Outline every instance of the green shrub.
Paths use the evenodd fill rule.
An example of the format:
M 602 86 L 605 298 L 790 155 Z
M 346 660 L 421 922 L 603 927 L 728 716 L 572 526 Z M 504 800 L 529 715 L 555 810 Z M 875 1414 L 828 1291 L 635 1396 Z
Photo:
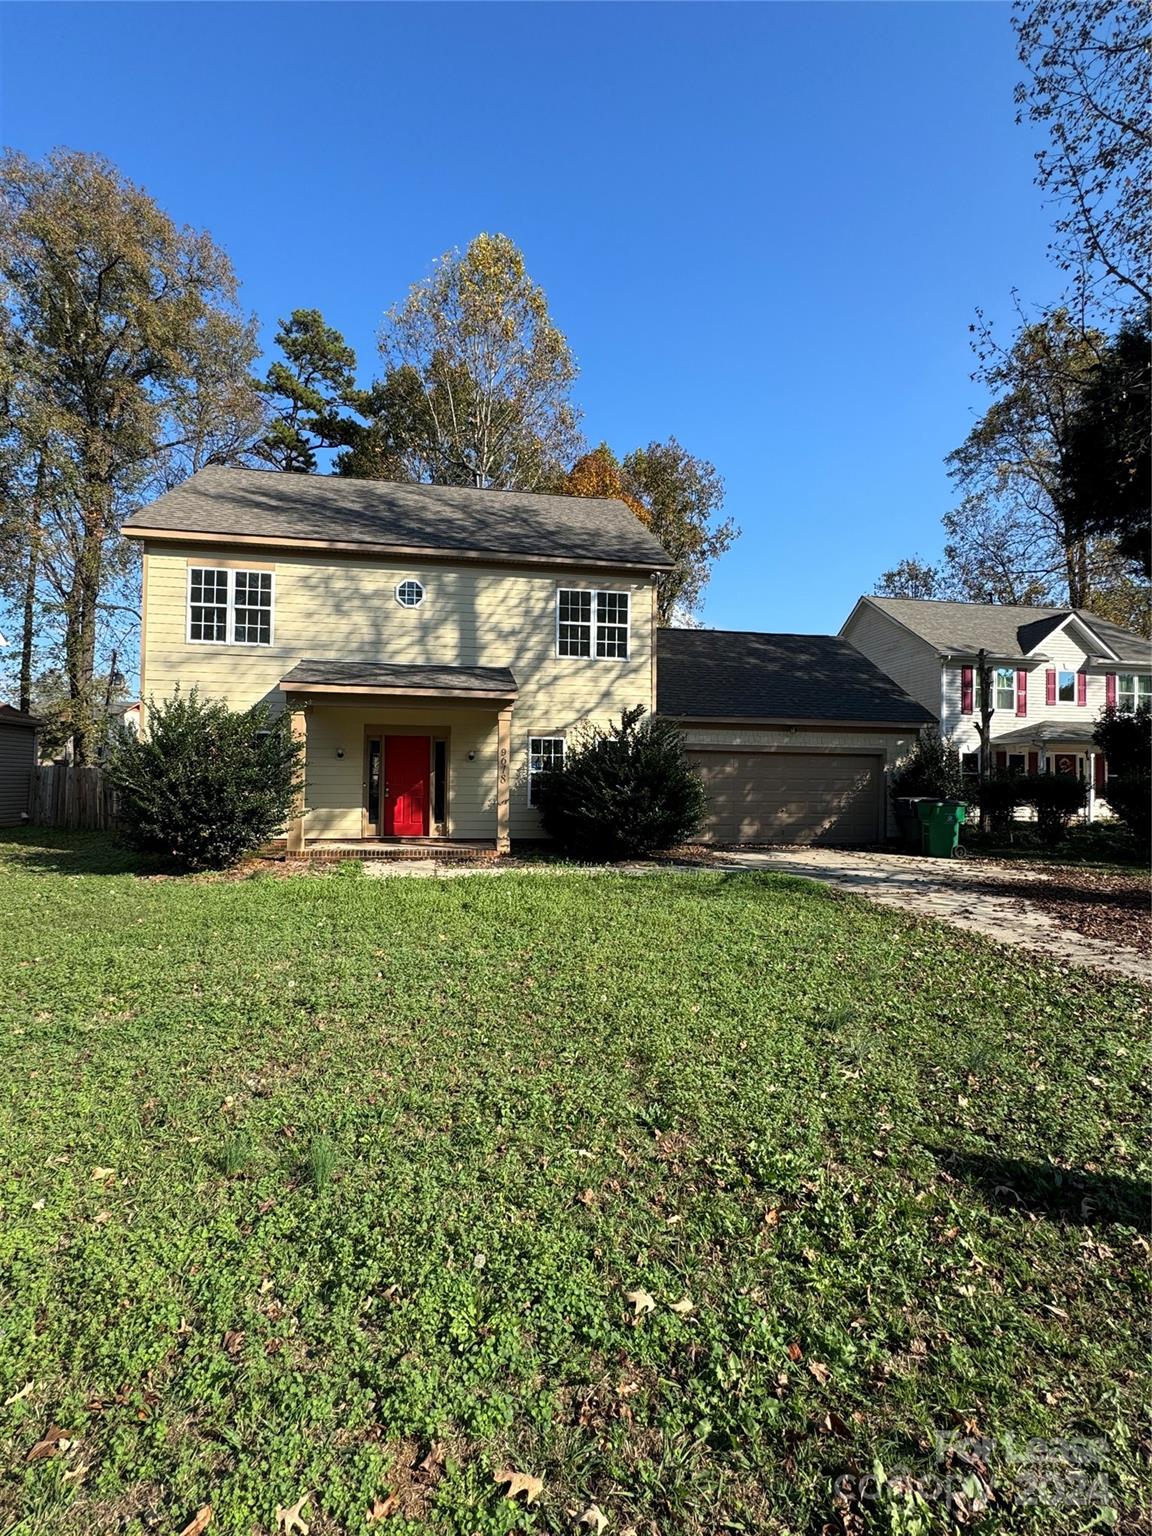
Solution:
M 928 728 L 918 738 L 910 754 L 902 760 L 891 776 L 891 794 L 896 798 L 921 796 L 950 800 L 958 800 L 967 798 L 967 789 L 961 773 L 960 755 L 952 745 L 943 739 L 935 728 Z
M 1152 716 L 1147 705 L 1141 705 L 1134 711 L 1122 711 L 1114 706 L 1106 707 L 1099 717 L 1094 730 L 1094 742 L 1105 755 L 1109 776 L 1103 795 L 1113 813 L 1125 826 L 1141 848 L 1146 849 L 1152 829 L 1152 777 L 1149 772 L 1149 763 L 1152 756 Z
M 1152 833 L 1152 777 L 1146 771 L 1142 774 L 1130 774 L 1122 778 L 1109 780 L 1103 793 L 1109 807 L 1115 816 L 1126 828 L 1139 848 L 1146 853 Z
M 1011 826 L 1016 812 L 1020 806 L 1028 803 L 1029 785 L 1030 781 L 1016 773 L 1001 771 L 992 774 L 976 783 L 969 792 L 980 810 L 982 818 L 986 817 L 992 833 L 1005 834 Z
M 1072 818 L 1083 811 L 1087 802 L 1088 783 L 1075 775 L 1049 773 L 1022 780 L 1024 788 L 1023 802 L 1035 809 L 1037 830 L 1042 841 L 1049 846 L 1055 845 L 1066 837 Z
M 587 729 L 569 749 L 563 768 L 548 769 L 536 779 L 536 800 L 545 830 L 564 851 L 576 857 L 612 859 L 642 856 L 689 840 L 700 828 L 706 805 L 706 791 L 684 755 L 683 735 L 669 722 L 649 715 L 639 706 L 623 714 L 619 726 Z
M 301 748 L 291 735 L 286 715 L 273 716 L 265 705 L 243 713 L 232 711 L 222 702 L 202 699 L 196 690 L 156 703 L 149 701 L 146 735 L 120 734 L 105 771 L 119 793 L 121 838 L 134 848 L 167 856 L 179 869 L 189 871 L 226 868 L 282 830 L 289 817 Z

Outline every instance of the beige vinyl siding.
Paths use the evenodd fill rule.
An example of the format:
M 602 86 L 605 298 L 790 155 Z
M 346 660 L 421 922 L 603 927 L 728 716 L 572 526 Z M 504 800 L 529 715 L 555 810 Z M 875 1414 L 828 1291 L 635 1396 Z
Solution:
M 557 567 L 548 570 L 431 563 L 409 566 L 351 556 L 302 553 L 254 556 L 250 568 L 275 568 L 272 646 L 192 643 L 187 640 L 188 565 L 249 567 L 242 547 L 214 547 L 209 553 L 191 544 L 145 550 L 147 581 L 142 667 L 149 697 L 167 697 L 179 683 L 243 709 L 263 700 L 281 708 L 280 679 L 301 659 L 511 667 L 519 687 L 511 728 L 511 836 L 539 836 L 539 816 L 527 806 L 527 735 L 570 735 L 584 722 L 603 723 L 636 704 L 652 706 L 654 588 L 649 581 Z M 361 744 L 364 724 L 400 720 L 395 710 L 365 702 L 364 709 L 317 706 L 310 711 L 306 836 L 359 837 L 362 784 Z M 433 736 L 452 725 L 449 805 L 452 837 L 494 837 L 497 751 L 495 709 L 471 712 L 446 703 L 419 710 Z M 629 655 L 626 660 L 556 657 L 556 592 L 560 586 L 629 592 L 631 601 Z M 426 590 L 422 605 L 406 610 L 394 598 L 398 582 L 417 579 Z
M 0 723 L 0 825 L 18 825 L 28 807 L 29 775 L 35 763 L 35 731 L 25 726 Z
M 941 713 L 941 661 L 936 649 L 866 602 L 862 602 L 842 628 L 841 634 L 910 695 L 938 718 Z

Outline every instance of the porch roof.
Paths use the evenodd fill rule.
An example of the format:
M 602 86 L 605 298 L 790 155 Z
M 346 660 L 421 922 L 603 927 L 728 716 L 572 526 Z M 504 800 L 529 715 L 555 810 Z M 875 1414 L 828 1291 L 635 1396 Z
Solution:
M 1094 723 L 1090 721 L 1078 722 L 1044 722 L 1029 726 L 1023 726 L 993 737 L 991 745 L 995 748 L 1011 745 L 1033 745 L 1044 746 L 1056 743 L 1072 745 L 1082 748 L 1093 748 Z
M 302 659 L 280 680 L 280 689 L 286 693 L 331 694 L 360 694 L 401 698 L 414 696 L 462 699 L 513 701 L 519 694 L 515 678 L 510 668 L 503 668 Z

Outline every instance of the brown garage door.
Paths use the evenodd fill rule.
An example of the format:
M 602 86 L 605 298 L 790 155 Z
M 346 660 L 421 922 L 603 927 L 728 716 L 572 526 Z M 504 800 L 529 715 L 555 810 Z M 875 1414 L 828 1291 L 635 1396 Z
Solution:
M 710 810 L 703 835 L 706 841 L 733 842 L 857 844 L 878 842 L 880 835 L 883 786 L 882 758 L 870 756 L 773 752 L 739 753 L 724 751 L 698 751 L 687 754 L 702 776 L 710 798 Z

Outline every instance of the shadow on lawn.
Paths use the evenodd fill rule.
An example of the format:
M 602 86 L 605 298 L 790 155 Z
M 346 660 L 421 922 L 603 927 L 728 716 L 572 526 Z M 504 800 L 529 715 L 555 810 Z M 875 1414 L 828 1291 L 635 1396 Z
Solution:
M 171 871 L 163 860 L 136 852 L 118 844 L 113 836 L 107 833 L 67 831 L 55 828 L 25 827 L 0 831 L 0 857 L 23 870 L 37 873 L 79 875 L 131 875 L 147 876 Z
M 980 1153 L 946 1152 L 938 1148 L 941 1163 L 950 1175 L 983 1191 L 991 1205 L 1086 1226 L 1116 1223 L 1133 1226 L 1145 1232 L 1152 1231 L 1149 1187 L 1137 1179 L 1061 1169 L 1024 1160 Z

